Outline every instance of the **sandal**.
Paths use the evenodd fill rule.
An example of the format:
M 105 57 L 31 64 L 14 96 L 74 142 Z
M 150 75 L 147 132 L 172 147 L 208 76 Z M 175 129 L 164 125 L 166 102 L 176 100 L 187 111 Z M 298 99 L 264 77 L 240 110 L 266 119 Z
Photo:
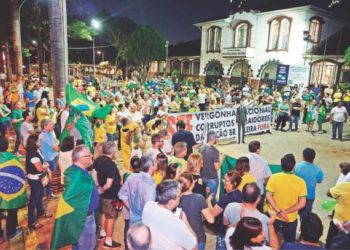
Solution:
M 53 217 L 53 214 L 49 214 L 45 213 L 42 215 L 36 216 L 39 218 L 49 218 Z
M 30 231 L 31 230 L 39 229 L 43 227 L 43 224 L 36 223 L 30 226 L 29 227 Z

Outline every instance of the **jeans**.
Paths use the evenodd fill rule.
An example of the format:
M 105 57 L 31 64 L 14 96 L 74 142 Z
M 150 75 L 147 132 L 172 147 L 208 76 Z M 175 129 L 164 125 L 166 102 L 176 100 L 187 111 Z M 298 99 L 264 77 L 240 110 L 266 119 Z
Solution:
M 210 179 L 202 178 L 204 183 L 205 183 L 210 190 L 210 192 L 213 196 L 213 202 L 216 203 L 216 195 L 218 188 L 219 180 L 217 179 Z
M 96 242 L 96 229 L 95 218 L 94 213 L 86 217 L 85 225 L 78 242 L 77 244 L 73 244 L 72 247 L 73 250 L 92 250 L 95 248 Z
M 34 180 L 28 179 L 28 183 L 30 187 L 30 196 L 28 206 L 28 224 L 29 226 L 33 226 L 36 222 L 37 218 L 37 214 L 39 216 L 44 214 L 45 212 L 43 204 L 43 187 L 40 179 L 38 180 Z M 36 212 L 35 214 L 35 210 L 36 208 Z
M 237 122 L 238 132 L 238 143 L 239 143 L 243 142 L 244 144 L 245 128 L 245 121 L 239 121 Z
M 284 242 L 295 242 L 296 237 L 297 223 L 297 219 L 293 222 L 286 222 L 278 220 L 276 220 L 274 224 L 275 230 L 282 233 L 284 240 Z
M 216 250 L 226 250 L 225 235 L 218 234 L 217 237 L 216 246 Z
M 306 215 L 310 214 L 312 212 L 313 202 L 314 204 L 314 199 L 307 199 L 306 202 L 306 204 L 304 208 L 299 211 L 299 214 L 301 218 L 305 216 Z
M 276 130 L 278 130 L 281 124 L 281 132 L 286 125 L 287 119 L 287 115 L 280 115 L 277 117 Z
M 8 209 L 2 211 L 7 211 L 6 226 L 6 234 L 7 238 L 8 238 L 16 233 L 17 228 L 18 224 L 18 220 L 17 213 L 18 209 Z M 1 223 L 1 219 L 0 221 L 0 237 L 3 237 L 4 235 L 4 231 L 2 230 Z
M 299 130 L 298 129 L 298 125 L 300 117 L 298 116 L 291 116 L 290 118 L 289 129 L 292 130 L 293 130 L 293 125 L 294 123 L 295 131 Z
M 333 120 L 332 123 L 332 131 L 333 135 L 332 133 L 333 138 L 336 138 L 336 133 L 338 129 L 338 139 L 342 139 L 343 129 L 343 122 L 337 122 Z
M 15 129 L 17 130 L 15 130 L 16 134 L 16 140 L 15 142 L 14 153 L 17 153 L 21 142 L 21 135 L 20 130 Z
M 49 161 L 46 162 L 49 164 L 49 167 L 52 172 L 56 171 L 58 163 L 58 156 L 56 156 L 53 160 Z
M 198 250 L 205 250 L 205 242 L 198 242 Z
M 111 134 L 107 133 L 107 141 L 109 142 L 113 142 L 114 141 L 114 137 L 113 134 Z

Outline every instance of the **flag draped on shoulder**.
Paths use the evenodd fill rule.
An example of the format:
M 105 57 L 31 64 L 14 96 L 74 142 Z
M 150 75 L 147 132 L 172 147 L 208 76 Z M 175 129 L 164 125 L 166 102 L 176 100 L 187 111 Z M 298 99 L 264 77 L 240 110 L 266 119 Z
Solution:
M 83 170 L 72 164 L 64 173 L 64 179 L 66 186 L 66 188 L 58 203 L 55 222 L 51 244 L 51 249 L 58 249 L 66 245 L 79 243 L 78 242 L 85 224 L 92 191 L 93 189 L 94 183 L 90 175 L 85 174 Z
M 0 155 L 0 209 L 14 209 L 22 207 L 26 205 L 27 197 L 25 186 L 25 171 L 23 166 L 17 157 L 11 153 L 7 152 L 1 152 Z

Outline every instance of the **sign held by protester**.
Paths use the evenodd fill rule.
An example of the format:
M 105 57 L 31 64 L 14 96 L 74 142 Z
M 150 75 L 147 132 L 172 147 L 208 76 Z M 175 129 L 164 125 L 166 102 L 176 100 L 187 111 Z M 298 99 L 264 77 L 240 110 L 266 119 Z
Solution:
M 194 135 L 196 142 L 206 141 L 206 135 L 208 131 L 215 131 L 219 139 L 226 139 L 235 138 L 237 133 L 236 114 L 236 109 L 232 108 L 225 109 L 207 112 L 187 113 L 169 114 L 168 119 L 168 124 L 169 132 L 173 135 L 176 131 L 176 123 L 181 120 L 186 123 L 186 130 L 191 131 Z M 254 134 L 266 131 L 270 129 L 271 121 L 271 105 L 267 105 L 263 106 L 247 107 L 248 112 L 246 126 L 246 134 Z

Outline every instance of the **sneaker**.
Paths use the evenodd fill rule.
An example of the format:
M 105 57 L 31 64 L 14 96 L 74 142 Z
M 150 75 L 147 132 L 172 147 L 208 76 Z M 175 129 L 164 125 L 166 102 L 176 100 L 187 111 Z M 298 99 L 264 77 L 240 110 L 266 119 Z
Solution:
M 121 244 L 117 242 L 113 241 L 112 240 L 112 245 L 105 244 L 107 243 L 105 241 L 102 247 L 105 249 L 113 249 L 121 247 Z

